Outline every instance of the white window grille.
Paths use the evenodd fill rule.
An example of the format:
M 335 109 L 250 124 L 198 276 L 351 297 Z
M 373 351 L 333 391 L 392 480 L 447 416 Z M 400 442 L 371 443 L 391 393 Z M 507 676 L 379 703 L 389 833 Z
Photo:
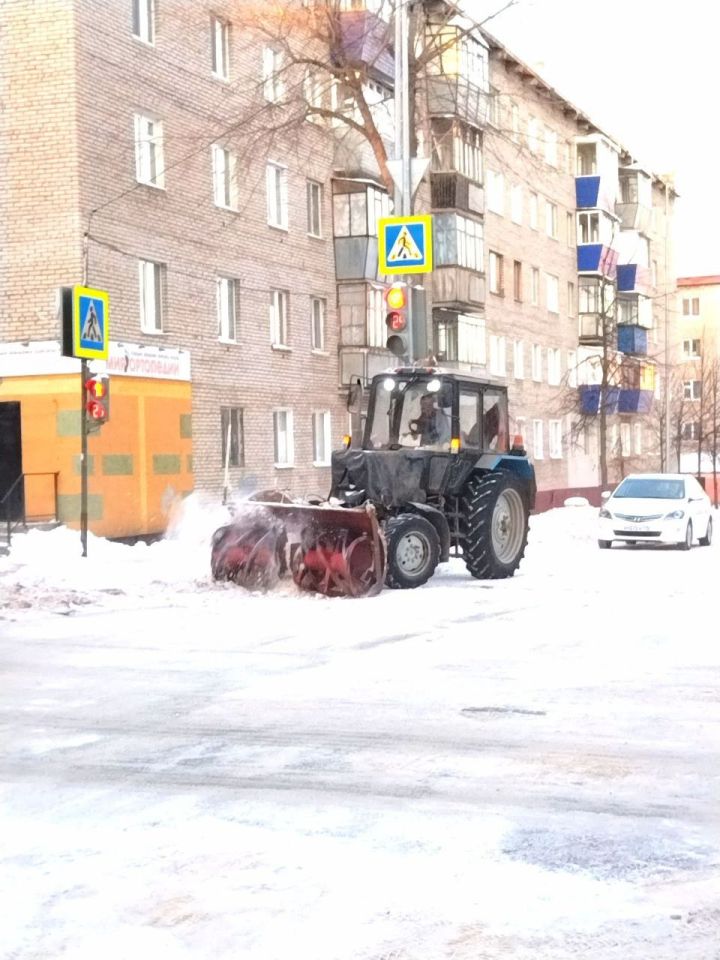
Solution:
M 139 265 L 140 299 L 140 322 L 141 330 L 146 333 L 160 333 L 163 329 L 163 265 L 152 261 L 140 260 Z
M 288 347 L 289 329 L 288 304 L 289 298 L 287 291 L 273 289 L 270 293 L 270 334 L 272 347 Z
M 135 146 L 136 178 L 139 183 L 160 187 L 164 187 L 163 132 L 162 123 L 147 116 L 136 114 L 134 118 Z
M 216 281 L 218 323 L 219 339 L 224 341 L 235 342 L 237 337 L 236 321 L 237 283 L 235 279 L 220 277 Z

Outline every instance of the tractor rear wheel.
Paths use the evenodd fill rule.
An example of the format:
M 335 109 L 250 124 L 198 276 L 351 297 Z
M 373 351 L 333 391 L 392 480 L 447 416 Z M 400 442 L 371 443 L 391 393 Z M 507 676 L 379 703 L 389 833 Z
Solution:
M 424 584 L 433 574 L 439 560 L 440 546 L 438 535 L 433 525 L 425 518 L 412 514 L 401 514 L 389 519 L 384 526 L 387 545 L 387 559 L 386 586 L 396 589 L 411 589 Z
M 474 475 L 468 480 L 461 502 L 465 530 L 463 554 L 467 569 L 476 579 L 501 579 L 513 576 L 523 557 L 527 541 L 529 518 L 529 511 L 525 487 L 521 480 L 506 470 L 480 475 Z

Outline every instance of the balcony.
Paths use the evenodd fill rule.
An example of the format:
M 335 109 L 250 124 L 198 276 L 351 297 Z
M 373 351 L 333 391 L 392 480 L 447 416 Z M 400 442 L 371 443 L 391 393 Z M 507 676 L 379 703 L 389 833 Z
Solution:
M 431 204 L 433 209 L 458 209 L 480 214 L 484 213 L 484 192 L 482 187 L 458 173 L 433 172 L 430 176 L 431 196 Z
M 616 205 L 616 213 L 624 230 L 634 230 L 644 234 L 648 233 L 651 223 L 652 201 L 652 184 L 651 177 L 639 168 L 631 166 L 620 168 L 619 173 L 620 197 Z
M 485 302 L 485 276 L 475 271 L 458 266 L 436 266 L 432 273 L 432 299 L 435 306 L 457 310 L 461 313 L 465 313 L 483 306 Z
M 628 389 L 622 388 L 620 393 L 617 412 L 628 414 L 649 414 L 652 408 L 653 395 L 653 391 L 636 389 Z
M 391 42 L 392 38 L 390 25 L 370 10 L 353 10 L 340 13 L 340 41 L 343 55 L 349 63 L 368 70 L 369 74 L 386 83 L 394 84 L 394 60 L 391 50 Z
M 603 393 L 602 385 L 596 384 L 579 386 L 578 390 L 580 410 L 583 414 L 594 415 L 599 414 L 602 393 L 604 397 L 603 407 L 608 415 L 618 412 L 621 391 L 619 387 L 613 386 L 606 386 Z
M 577 269 L 579 273 L 587 273 L 598 274 L 610 280 L 614 280 L 616 276 L 618 255 L 617 251 L 606 245 L 599 243 L 591 243 L 587 244 L 578 244 L 577 249 Z
M 489 117 L 489 94 L 460 76 L 444 75 L 427 77 L 427 93 L 428 111 L 430 116 L 455 116 L 476 127 L 486 127 Z
M 588 313 L 579 315 L 579 330 L 578 339 L 581 344 L 590 345 L 598 345 L 603 343 L 603 319 L 601 315 L 596 313 Z
M 366 280 L 375 281 L 379 279 L 378 270 L 378 238 L 373 236 L 334 237 L 335 269 L 337 281 Z
M 634 325 L 618 325 L 617 330 L 617 342 L 618 350 L 623 353 L 638 356 L 647 356 L 648 337 L 647 330 L 642 327 Z
M 645 296 L 649 296 L 653 289 L 651 270 L 647 267 L 642 266 L 635 263 L 621 264 L 617 266 L 617 288 L 619 293 L 637 293 Z

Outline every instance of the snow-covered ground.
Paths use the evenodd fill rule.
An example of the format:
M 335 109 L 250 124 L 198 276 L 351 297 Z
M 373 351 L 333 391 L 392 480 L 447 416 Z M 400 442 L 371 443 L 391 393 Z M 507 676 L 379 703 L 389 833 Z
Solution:
M 690 553 L 648 548 L 597 549 L 592 508 L 569 507 L 532 518 L 530 545 L 519 575 L 507 582 L 477 583 L 456 560 L 419 591 L 387 591 L 366 600 L 328 600 L 285 589 L 268 596 L 210 582 L 208 542 L 222 516 L 191 498 L 169 540 L 131 548 L 91 538 L 87 558 L 80 557 L 79 535 L 63 529 L 18 537 L 0 567 L 0 650 L 3 688 L 0 832 L 0 957 L 122 960 L 146 956 L 170 960 L 434 960 L 456 958 L 717 960 L 720 955 L 720 735 L 717 549 L 695 547 Z

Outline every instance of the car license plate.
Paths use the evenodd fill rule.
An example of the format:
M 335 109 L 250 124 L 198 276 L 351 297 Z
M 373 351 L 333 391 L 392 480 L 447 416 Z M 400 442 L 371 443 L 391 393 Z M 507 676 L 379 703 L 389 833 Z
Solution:
M 632 531 L 642 532 L 646 532 L 650 529 L 648 524 L 638 523 L 626 523 L 626 528 Z

